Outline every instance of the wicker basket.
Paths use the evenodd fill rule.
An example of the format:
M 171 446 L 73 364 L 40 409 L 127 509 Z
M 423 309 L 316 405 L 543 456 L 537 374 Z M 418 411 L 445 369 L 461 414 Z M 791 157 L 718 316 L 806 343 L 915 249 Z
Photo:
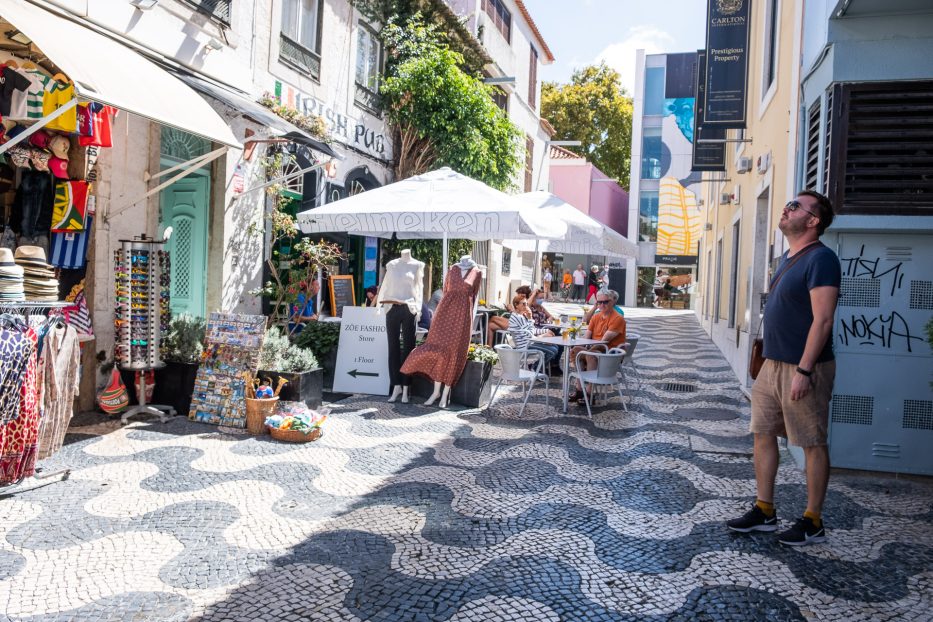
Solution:
M 257 435 L 267 434 L 265 419 L 273 414 L 279 398 L 277 395 L 271 398 L 261 399 L 244 398 L 246 403 L 246 417 L 247 429 L 250 434 Z
M 323 429 L 319 427 L 306 434 L 302 431 L 290 430 L 286 430 L 269 427 L 269 432 L 273 439 L 286 442 L 309 442 L 317 440 L 323 435 Z

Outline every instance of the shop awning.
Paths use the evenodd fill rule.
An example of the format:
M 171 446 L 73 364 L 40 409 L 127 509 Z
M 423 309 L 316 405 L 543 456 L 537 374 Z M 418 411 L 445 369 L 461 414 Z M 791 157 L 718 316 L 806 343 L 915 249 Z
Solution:
M 278 136 L 306 146 L 327 156 L 341 158 L 328 144 L 315 138 L 295 125 L 283 119 L 262 105 L 237 92 L 188 72 L 172 69 L 171 73 L 200 93 L 220 101 L 234 109 L 240 111 L 244 117 L 269 128 Z
M 227 124 L 204 99 L 184 83 L 129 47 L 71 19 L 63 13 L 44 8 L 27 0 L 0 0 L 0 16 L 33 41 L 40 51 L 74 82 L 76 94 L 80 99 L 99 102 L 208 139 L 228 146 L 241 147 Z

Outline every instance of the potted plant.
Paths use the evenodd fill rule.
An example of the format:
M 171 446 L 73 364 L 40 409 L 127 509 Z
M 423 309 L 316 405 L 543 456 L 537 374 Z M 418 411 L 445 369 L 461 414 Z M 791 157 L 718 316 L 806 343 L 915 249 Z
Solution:
M 187 314 L 180 314 L 172 318 L 167 331 L 163 336 L 161 342 L 161 357 L 166 366 L 155 371 L 155 388 L 153 394 L 153 403 L 172 405 L 179 414 L 186 415 L 189 410 L 196 377 L 202 353 L 206 327 L 205 319 Z
M 340 323 L 334 322 L 322 322 L 308 322 L 293 338 L 295 345 L 310 350 L 314 355 L 319 364 L 323 369 L 323 378 L 324 386 L 332 387 L 334 371 L 336 364 L 336 356 L 340 333 Z
M 470 407 L 482 407 L 490 400 L 491 386 L 492 367 L 498 360 L 498 355 L 493 349 L 480 345 L 471 343 L 469 347 L 466 365 L 458 381 L 451 389 L 450 402 Z M 414 376 L 412 383 L 412 392 L 415 396 L 424 397 L 430 396 L 434 389 L 433 382 L 422 376 Z
M 323 373 L 313 352 L 292 343 L 284 332 L 275 326 L 266 330 L 257 375 L 262 381 L 274 386 L 278 384 L 280 378 L 287 381 L 279 394 L 281 401 L 301 401 L 309 408 L 315 409 L 321 407 L 323 387 Z

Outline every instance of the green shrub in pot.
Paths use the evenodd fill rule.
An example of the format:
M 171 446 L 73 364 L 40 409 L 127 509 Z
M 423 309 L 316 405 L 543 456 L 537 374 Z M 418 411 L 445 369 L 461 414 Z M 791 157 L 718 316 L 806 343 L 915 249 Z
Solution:
M 180 314 L 172 318 L 167 333 L 163 335 L 160 343 L 161 349 L 161 357 L 163 361 L 191 364 L 198 364 L 202 355 L 206 328 L 206 321 L 202 318 L 186 314 Z
M 259 367 L 262 370 L 268 370 L 293 373 L 305 372 L 319 367 L 317 359 L 312 350 L 304 348 L 292 343 L 286 334 L 276 327 L 270 327 L 265 334 Z
M 325 361 L 330 353 L 337 349 L 340 333 L 340 323 L 336 322 L 308 322 L 301 331 L 294 338 L 295 344 L 312 352 L 318 361 Z

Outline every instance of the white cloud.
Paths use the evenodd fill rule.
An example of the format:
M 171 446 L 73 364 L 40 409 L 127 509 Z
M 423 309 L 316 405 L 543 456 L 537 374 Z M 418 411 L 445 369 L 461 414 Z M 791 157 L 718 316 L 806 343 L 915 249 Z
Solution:
M 595 62 L 605 61 L 608 65 L 620 73 L 622 84 L 630 95 L 634 94 L 636 50 L 644 49 L 646 54 L 653 54 L 670 52 L 675 50 L 677 42 L 673 36 L 666 32 L 650 26 L 635 26 L 630 28 L 626 36 L 622 41 L 610 44 L 596 56 Z

